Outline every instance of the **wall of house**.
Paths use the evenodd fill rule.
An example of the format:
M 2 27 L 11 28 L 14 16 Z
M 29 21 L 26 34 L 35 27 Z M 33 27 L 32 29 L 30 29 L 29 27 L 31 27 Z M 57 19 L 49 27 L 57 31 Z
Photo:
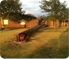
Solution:
M 38 21 L 39 23 L 38 19 L 33 20 L 35 19 L 30 20 L 32 21 L 26 21 L 26 27 L 28 28 L 32 28 L 38 25 Z
M 39 22 L 38 19 L 33 19 L 31 21 L 25 21 L 25 25 L 22 24 L 20 23 L 17 23 L 10 20 L 8 20 L 8 23 L 6 23 L 4 24 L 4 28 L 24 28 L 25 26 L 26 28 L 32 28 L 38 25 L 38 23 Z M 53 21 L 53 20 L 50 20 L 45 22 L 46 25 L 48 25 L 49 27 L 58 27 L 59 26 L 59 21 Z M 63 21 L 61 24 L 62 27 L 68 27 L 68 22 Z M 0 19 L 0 29 L 2 27 L 2 24 L 1 24 L 1 19 Z M 3 23 L 4 23 L 4 20 Z M 6 21 L 5 21 L 6 22 Z
M 48 20 L 44 23 L 50 27 L 54 27 L 55 23 L 56 22 L 52 20 Z
M 22 25 L 19 23 L 14 22 L 10 20 L 9 20 L 7 25 L 4 25 L 5 28 L 23 28 L 25 26 L 23 25 Z
M 4 25 L 4 28 L 25 28 L 23 27 L 27 28 L 31 28 L 34 27 L 38 25 L 38 19 L 33 19 L 30 21 L 25 21 L 25 25 L 24 25 L 21 23 L 14 22 L 10 20 L 9 19 L 7 23 L 7 20 L 3 21 Z M 1 26 L 1 19 L 0 21 L 0 28 Z M 4 24 L 4 22 L 5 22 L 5 23 Z
M 52 20 L 49 20 L 44 23 L 50 27 L 59 27 L 59 21 L 57 19 L 56 21 Z M 61 27 L 68 27 L 68 22 L 62 21 L 61 23 Z
M 61 24 L 62 27 L 68 27 L 68 25 L 69 27 L 68 22 L 63 21 Z

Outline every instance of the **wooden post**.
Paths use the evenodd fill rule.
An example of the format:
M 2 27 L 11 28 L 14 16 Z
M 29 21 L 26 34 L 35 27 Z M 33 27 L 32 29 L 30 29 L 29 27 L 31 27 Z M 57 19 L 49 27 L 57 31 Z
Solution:
M 1 28 L 4 28 L 4 23 L 2 17 L 1 18 Z

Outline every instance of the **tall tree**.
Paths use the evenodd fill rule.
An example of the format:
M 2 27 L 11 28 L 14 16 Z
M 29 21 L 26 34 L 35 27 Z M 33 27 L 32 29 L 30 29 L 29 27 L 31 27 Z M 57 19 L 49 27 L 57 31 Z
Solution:
M 48 0 L 42 0 L 41 3 L 40 8 L 43 9 L 44 12 L 48 12 L 49 14 L 48 13 L 48 18 L 52 18 L 56 20 L 57 18 L 59 21 L 61 25 L 61 21 L 63 20 L 67 20 L 69 15 L 68 13 L 69 12 L 67 7 L 66 9 L 66 5 L 64 1 L 64 3 L 62 3 L 58 0 L 52 0 L 46 1 Z
M 17 18 L 14 16 L 19 16 L 17 15 L 24 13 L 24 10 L 23 12 L 21 6 L 22 4 L 18 1 L 20 0 L 3 0 L 2 2 L 1 0 L 0 7 L 0 16 L 3 18 L 11 18 L 9 19 L 14 18 L 12 19 Z M 17 14 L 16 15 L 16 13 L 17 13 Z

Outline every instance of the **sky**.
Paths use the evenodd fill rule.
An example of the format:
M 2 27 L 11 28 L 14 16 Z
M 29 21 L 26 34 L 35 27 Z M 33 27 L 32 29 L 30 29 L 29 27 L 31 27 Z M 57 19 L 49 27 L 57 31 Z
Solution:
M 22 4 L 21 8 L 22 6 L 22 10 L 25 10 L 27 15 L 27 13 L 29 13 L 35 15 L 37 17 L 43 15 L 47 14 L 46 13 L 42 13 L 42 11 L 40 7 L 39 8 L 40 3 L 38 2 L 42 0 L 20 0 L 20 1 Z M 60 2 L 66 1 L 67 7 L 69 7 L 69 0 L 60 0 Z M 3 0 L 0 0 L 1 1 Z
M 39 7 L 40 3 L 38 2 L 42 0 L 19 0 L 23 3 L 22 6 L 23 10 L 25 10 L 27 15 L 27 13 L 29 13 L 33 14 L 37 17 L 42 15 L 46 13 L 41 13 L 41 8 Z
M 42 13 L 42 11 L 40 7 L 39 8 L 40 3 L 38 2 L 42 0 L 20 0 L 22 3 L 22 7 L 24 11 L 25 9 L 26 13 L 30 13 L 33 14 L 38 17 L 39 16 L 46 14 L 47 13 Z M 60 0 L 60 2 L 66 1 L 67 3 L 68 4 L 69 4 L 69 0 Z M 69 5 L 67 6 L 68 8 L 69 6 Z

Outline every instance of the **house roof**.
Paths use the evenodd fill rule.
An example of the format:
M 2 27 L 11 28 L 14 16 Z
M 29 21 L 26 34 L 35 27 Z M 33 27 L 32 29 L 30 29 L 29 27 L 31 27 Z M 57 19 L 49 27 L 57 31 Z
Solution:
M 24 14 L 16 13 L 10 13 L 16 17 L 15 18 L 15 20 L 25 19 L 23 20 L 29 20 L 36 19 L 36 17 L 34 16 Z M 19 15 L 17 16 L 14 15 Z
M 36 19 L 36 17 L 35 16 L 25 15 L 21 15 L 22 20 L 23 19 L 28 20 Z

